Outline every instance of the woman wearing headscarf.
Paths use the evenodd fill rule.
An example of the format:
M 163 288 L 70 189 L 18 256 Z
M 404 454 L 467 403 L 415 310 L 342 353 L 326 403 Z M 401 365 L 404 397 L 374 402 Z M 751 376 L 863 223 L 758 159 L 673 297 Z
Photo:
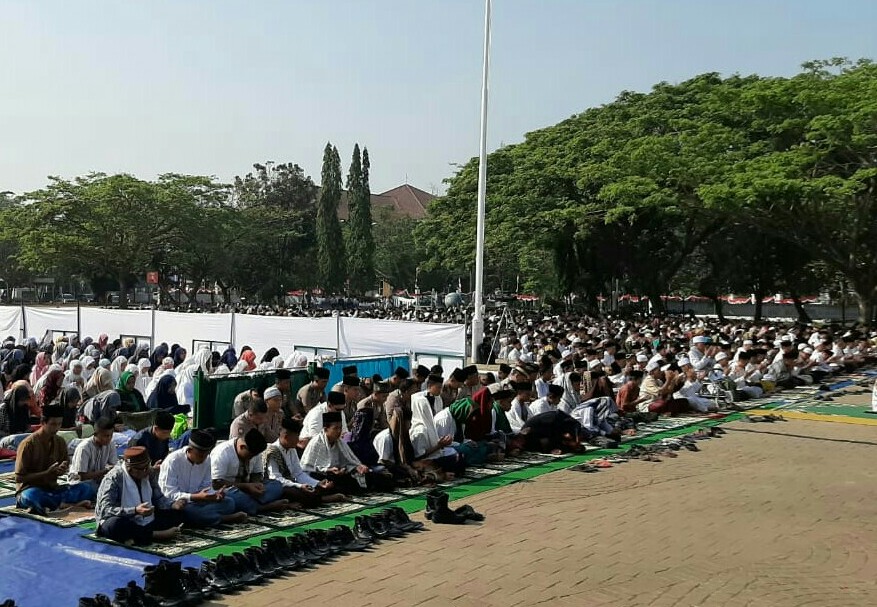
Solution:
M 155 373 L 159 366 L 161 366 L 163 359 L 169 355 L 169 349 L 167 344 L 163 342 L 153 350 L 150 356 L 151 368 L 151 373 Z
M 149 359 L 144 357 L 139 359 L 137 362 L 137 378 L 135 387 L 146 399 L 146 391 L 151 380 L 151 375 L 150 371 L 151 365 Z
M 188 405 L 180 405 L 176 394 L 177 384 L 176 379 L 171 371 L 164 374 L 158 382 L 156 387 L 150 395 L 147 404 L 148 409 L 152 410 L 159 409 L 167 411 L 172 414 L 188 413 L 189 409 Z
M 279 356 L 279 352 L 277 348 L 271 347 L 264 353 L 262 358 L 261 358 L 259 367 L 262 369 L 270 369 L 274 368 L 274 363 L 273 365 L 274 358 Z
M 36 385 L 40 378 L 47 373 L 49 365 L 49 356 L 43 351 L 37 353 L 33 369 L 30 376 L 30 381 L 31 385 Z
M 173 359 L 175 368 L 181 366 L 187 358 L 187 349 L 178 346 L 173 352 L 171 356 Z
M 109 336 L 103 333 L 99 335 L 97 343 L 97 347 L 102 356 L 107 354 L 107 349 L 109 341 Z
M 94 373 L 97 363 L 95 359 L 91 356 L 87 355 L 81 358 L 82 368 L 82 377 L 86 383 L 91 378 Z
M 238 361 L 238 360 L 234 346 L 229 346 L 222 354 L 220 358 L 220 362 L 225 365 L 230 370 L 234 368 Z
M 118 392 L 120 399 L 120 404 L 119 411 L 128 412 L 140 412 L 146 410 L 146 403 L 142 395 L 136 388 L 136 376 L 134 372 L 130 371 L 124 371 L 116 385 L 116 392 Z
M 82 399 L 79 389 L 75 387 L 65 387 L 62 391 L 58 400 L 58 404 L 62 406 L 64 413 L 61 428 L 63 430 L 71 430 L 77 428 L 77 415 Z
M 246 361 L 246 367 L 245 371 L 251 371 L 256 369 L 256 365 L 255 361 L 256 357 L 255 353 L 250 349 L 242 352 L 241 356 L 241 360 Z
M 53 402 L 61 393 L 64 377 L 64 373 L 59 369 L 55 369 L 46 374 L 44 383 L 38 393 L 37 402 L 40 407 L 46 406 Z
M 52 363 L 59 364 L 62 362 L 67 349 L 67 343 L 61 339 L 53 345 L 52 356 Z
M 100 393 L 85 402 L 82 407 L 82 413 L 79 420 L 83 423 L 94 424 L 99 418 L 106 417 L 112 419 L 116 418 L 121 402 L 119 393 L 111 389 Z
M 93 397 L 100 393 L 108 391 L 113 389 L 112 377 L 108 369 L 102 367 L 98 367 L 92 376 L 85 385 L 84 396 L 87 397 Z
M 30 432 L 30 403 L 32 399 L 32 392 L 27 382 L 18 382 L 6 395 L 0 405 L 0 437 L 15 434 L 20 434 Z
M 195 376 L 199 370 L 206 376 L 210 374 L 210 366 L 211 354 L 210 350 L 206 348 L 202 348 L 177 368 L 177 397 L 180 404 L 185 405 L 194 406 L 194 388 Z
M 129 357 L 128 362 L 131 365 L 140 363 L 141 359 L 146 359 L 149 363 L 149 347 L 145 344 L 140 344 L 134 349 L 133 354 Z
M 156 389 L 161 379 L 166 375 L 176 378 L 176 371 L 173 367 L 172 359 L 166 358 L 165 361 L 169 361 L 158 368 L 154 374 L 153 374 L 147 387 L 143 394 L 147 400 L 147 405 L 152 394 Z
M 61 365 L 53 363 L 48 368 L 46 373 L 33 385 L 33 389 L 34 393 L 38 395 L 42 389 L 46 382 L 50 374 L 55 371 L 62 371 Z
M 62 388 L 76 387 L 80 391 L 84 389 L 86 380 L 83 374 L 84 370 L 83 362 L 79 360 L 72 360 L 69 364 L 68 369 L 65 373 L 63 382 L 62 383 Z
M 241 358 L 231 370 L 231 373 L 244 373 L 248 371 L 247 367 L 248 367 L 246 359 Z
M 117 356 L 113 361 L 110 368 L 112 384 L 114 385 L 118 384 L 120 378 L 123 372 L 125 371 L 128 364 L 127 357 L 123 356 Z

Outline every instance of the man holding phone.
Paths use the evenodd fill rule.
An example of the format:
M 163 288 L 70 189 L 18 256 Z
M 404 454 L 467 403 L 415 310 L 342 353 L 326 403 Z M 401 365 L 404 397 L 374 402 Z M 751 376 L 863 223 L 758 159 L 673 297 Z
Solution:
M 132 543 L 138 545 L 147 545 L 155 541 L 168 541 L 179 533 L 186 501 L 182 499 L 172 500 L 163 494 L 154 476 L 150 474 L 151 466 L 150 457 L 145 447 L 137 446 L 124 450 L 123 461 L 111 469 L 102 480 L 98 491 L 95 512 L 97 520 L 97 535 L 121 543 Z
M 210 453 L 216 444 L 216 439 L 208 431 L 197 429 L 191 432 L 188 445 L 171 453 L 161 465 L 158 482 L 162 493 L 174 501 L 184 500 L 183 514 L 185 522 L 197 527 L 214 527 L 224 523 L 232 523 L 246 520 L 247 514 L 243 512 L 235 512 L 235 502 L 221 490 L 217 491 L 212 488 L 212 483 Z
M 66 442 L 57 435 L 62 423 L 64 412 L 60 405 L 50 405 L 43 407 L 40 428 L 22 441 L 18 448 L 15 469 L 15 476 L 17 484 L 17 507 L 43 516 L 48 511 L 60 510 L 76 506 L 91 507 L 89 499 L 93 489 L 84 483 L 60 486 L 58 482 L 58 478 L 68 473 L 68 454 Z

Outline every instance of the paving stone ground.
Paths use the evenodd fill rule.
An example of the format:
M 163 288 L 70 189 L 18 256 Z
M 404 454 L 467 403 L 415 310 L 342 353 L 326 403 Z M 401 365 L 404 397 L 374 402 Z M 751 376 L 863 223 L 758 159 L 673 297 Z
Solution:
M 606 606 L 877 606 L 877 478 L 877 427 L 794 420 L 769 424 L 728 423 L 726 437 L 701 442 L 701 453 L 681 452 L 678 458 L 655 463 L 634 461 L 594 474 L 562 471 L 475 496 L 466 501 L 488 516 L 484 524 L 459 527 L 428 524 L 430 531 L 381 545 L 375 552 L 347 556 L 308 573 L 292 575 L 215 603 L 221 605 L 271 607 L 292 604 L 324 606 L 474 606 L 503 607 L 539 605 Z

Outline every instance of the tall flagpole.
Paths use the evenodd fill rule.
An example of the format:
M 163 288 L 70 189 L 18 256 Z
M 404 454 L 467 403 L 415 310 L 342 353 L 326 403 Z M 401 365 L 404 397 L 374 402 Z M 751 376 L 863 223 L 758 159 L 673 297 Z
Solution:
M 484 244 L 487 174 L 487 140 L 488 86 L 491 14 L 491 0 L 485 0 L 485 25 L 483 59 L 482 93 L 481 98 L 481 121 L 477 213 L 475 286 L 474 301 L 474 314 L 472 322 L 472 334 L 471 351 L 473 360 L 477 359 L 478 348 L 483 341 L 484 327 L 483 293 L 484 279 Z

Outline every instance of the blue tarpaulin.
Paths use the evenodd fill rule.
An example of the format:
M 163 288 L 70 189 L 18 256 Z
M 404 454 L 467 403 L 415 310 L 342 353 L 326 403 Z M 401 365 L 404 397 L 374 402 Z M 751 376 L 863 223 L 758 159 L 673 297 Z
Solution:
M 331 363 L 323 363 L 324 367 L 330 370 L 329 388 L 343 379 L 342 367 L 356 365 L 360 378 L 367 378 L 379 373 L 385 379 L 392 375 L 398 366 L 410 371 L 410 357 L 406 354 L 384 356 L 365 357 L 345 359 L 339 359 Z

